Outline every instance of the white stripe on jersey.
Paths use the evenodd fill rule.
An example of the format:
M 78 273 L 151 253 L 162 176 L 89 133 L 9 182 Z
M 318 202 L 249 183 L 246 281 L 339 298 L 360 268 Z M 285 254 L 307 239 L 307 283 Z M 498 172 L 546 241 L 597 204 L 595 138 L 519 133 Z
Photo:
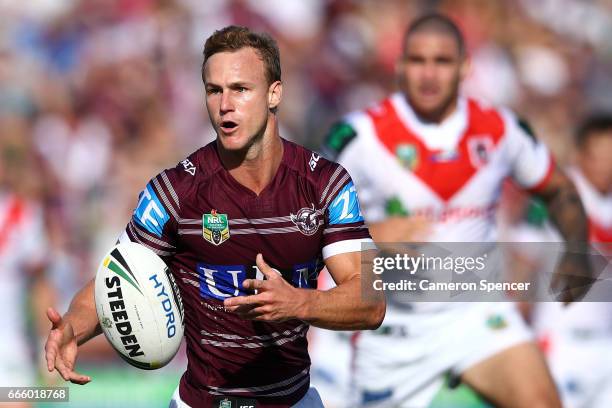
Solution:
M 179 210 L 180 210 L 180 205 L 179 201 L 178 196 L 170 182 L 165 170 L 161 174 L 164 183 L 168 189 Z
M 335 171 L 332 175 L 330 179 L 321 196 L 319 204 L 323 203 L 332 184 L 343 169 L 341 166 L 338 166 Z

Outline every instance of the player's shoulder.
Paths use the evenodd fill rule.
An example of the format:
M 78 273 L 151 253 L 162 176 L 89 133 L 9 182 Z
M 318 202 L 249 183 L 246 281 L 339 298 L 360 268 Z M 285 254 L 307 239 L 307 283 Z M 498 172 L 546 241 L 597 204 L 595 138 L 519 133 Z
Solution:
M 299 177 L 306 179 L 309 183 L 318 186 L 326 183 L 331 178 L 340 173 L 347 173 L 342 166 L 334 161 L 326 158 L 317 152 L 295 143 L 284 140 L 285 148 L 290 150 L 291 159 L 288 163 L 292 170 L 297 173 Z
M 167 181 L 176 189 L 182 190 L 194 187 L 210 178 L 222 167 L 217 157 L 215 142 L 212 142 L 198 149 L 179 161 L 174 167 L 168 168 L 159 173 L 155 178 L 160 178 Z
M 486 131 L 498 131 L 503 134 L 507 135 L 511 135 L 517 132 L 521 133 L 532 139 L 536 139 L 534 131 L 528 120 L 524 117 L 520 116 L 509 108 L 504 106 L 496 106 L 482 99 L 470 97 L 467 102 L 470 118 L 470 125 L 477 130 Z
M 508 121 L 513 114 L 506 108 L 494 105 L 485 100 L 472 97 L 466 98 L 466 99 L 467 112 L 468 114 L 470 128 L 477 132 L 496 133 L 502 134 L 508 129 Z
M 163 201 L 165 205 L 174 207 L 178 212 L 181 208 L 181 203 L 189 200 L 192 195 L 196 193 L 200 185 L 204 183 L 213 176 L 220 166 L 220 161 L 215 159 L 217 154 L 215 149 L 214 142 L 213 142 L 198 149 L 179 161 L 174 167 L 167 168 L 152 177 L 147 188 L 152 188 Z

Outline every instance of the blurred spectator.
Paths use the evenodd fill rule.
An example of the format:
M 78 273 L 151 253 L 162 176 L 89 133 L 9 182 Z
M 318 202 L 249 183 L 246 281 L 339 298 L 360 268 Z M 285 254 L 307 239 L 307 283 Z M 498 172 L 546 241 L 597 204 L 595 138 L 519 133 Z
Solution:
M 0 316 L 0 325 L 3 329 L 2 340 L 0 347 L 0 386 L 36 386 L 38 368 L 42 363 L 40 342 L 48 328 L 44 321 L 45 309 L 55 303 L 54 293 L 47 277 L 48 253 L 46 222 L 41 204 L 39 171 L 32 159 L 30 142 L 27 136 L 29 129 L 26 121 L 19 117 L 0 117 L 0 128 L 7 133 L 0 140 L 0 279 L 0 299 L 2 299 L 2 312 Z

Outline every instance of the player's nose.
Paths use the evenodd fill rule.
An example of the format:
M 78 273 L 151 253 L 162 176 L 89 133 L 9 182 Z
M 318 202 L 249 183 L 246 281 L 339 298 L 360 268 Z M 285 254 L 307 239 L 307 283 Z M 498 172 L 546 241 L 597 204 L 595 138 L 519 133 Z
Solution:
M 221 96 L 220 111 L 222 114 L 228 112 L 230 112 L 234 110 L 234 105 L 231 97 L 231 93 L 229 92 L 223 92 Z

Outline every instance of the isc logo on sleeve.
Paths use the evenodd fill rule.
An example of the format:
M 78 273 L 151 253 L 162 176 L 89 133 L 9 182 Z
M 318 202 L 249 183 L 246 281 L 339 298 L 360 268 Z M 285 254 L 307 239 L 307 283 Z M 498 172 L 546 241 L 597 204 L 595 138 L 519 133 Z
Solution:
M 364 219 L 362 215 L 355 187 L 352 181 L 345 186 L 344 186 L 331 203 L 329 207 L 329 224 L 343 224 L 363 221 Z
M 140 196 L 137 208 L 134 212 L 134 218 L 138 224 L 157 237 L 161 237 L 164 226 L 170 217 L 149 182 L 143 191 Z

